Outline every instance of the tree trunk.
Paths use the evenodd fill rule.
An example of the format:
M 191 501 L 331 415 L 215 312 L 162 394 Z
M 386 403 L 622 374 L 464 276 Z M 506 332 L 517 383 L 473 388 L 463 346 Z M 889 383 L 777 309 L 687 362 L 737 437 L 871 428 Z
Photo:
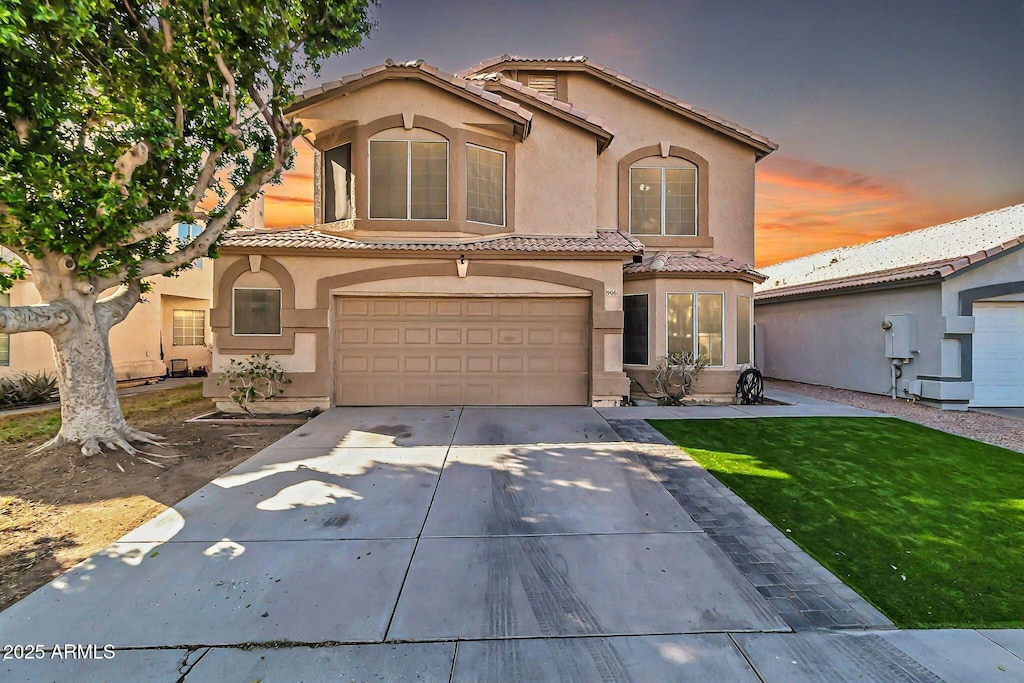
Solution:
M 84 454 L 93 455 L 101 452 L 103 446 L 113 449 L 120 448 L 133 455 L 137 451 L 130 443 L 135 440 L 154 444 L 157 436 L 133 429 L 126 422 L 119 403 L 109 344 L 109 328 L 121 319 L 114 320 L 103 308 L 103 302 L 97 304 L 95 296 L 83 296 L 81 300 L 62 302 L 75 312 L 68 323 L 50 332 L 54 346 L 56 373 L 61 399 L 61 427 L 57 437 L 40 448 L 55 447 L 73 443 L 80 445 Z

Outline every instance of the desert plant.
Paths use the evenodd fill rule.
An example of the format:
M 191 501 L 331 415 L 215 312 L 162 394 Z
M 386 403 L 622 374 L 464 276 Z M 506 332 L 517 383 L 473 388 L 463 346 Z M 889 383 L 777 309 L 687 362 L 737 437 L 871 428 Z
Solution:
M 284 374 L 282 366 L 267 353 L 250 356 L 242 360 L 231 359 L 229 367 L 218 381 L 219 384 L 226 384 L 230 389 L 230 396 L 233 402 L 249 415 L 254 415 L 253 404 L 258 401 L 268 401 L 284 392 L 283 385 L 291 382 Z
M 676 406 L 680 405 L 685 397 L 692 392 L 698 382 L 699 375 L 703 369 L 709 365 L 709 359 L 700 354 L 676 352 L 662 356 L 657 359 L 652 381 L 655 388 L 660 393 L 659 404 Z
M 58 401 L 57 379 L 45 372 L 35 374 L 28 373 L 0 379 L 0 408 L 9 408 L 50 403 Z

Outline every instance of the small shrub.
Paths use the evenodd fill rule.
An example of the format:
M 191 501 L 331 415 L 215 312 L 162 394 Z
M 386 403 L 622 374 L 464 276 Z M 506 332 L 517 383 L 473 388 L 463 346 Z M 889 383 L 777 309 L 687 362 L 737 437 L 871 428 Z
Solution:
M 267 401 L 283 393 L 283 385 L 292 382 L 285 377 L 283 367 L 268 354 L 250 355 L 243 360 L 232 359 L 228 368 L 217 382 L 230 388 L 230 396 L 233 402 L 249 415 L 254 415 L 252 405 L 258 401 Z
M 50 376 L 46 371 L 36 374 L 24 374 L 12 377 L 0 378 L 0 409 L 7 409 L 55 402 L 59 401 L 59 394 L 56 376 Z
M 659 399 L 659 404 L 677 406 L 681 404 L 686 395 L 692 393 L 698 382 L 699 375 L 703 369 L 709 365 L 709 359 L 701 354 L 684 353 L 679 352 L 659 357 L 656 362 L 655 370 L 652 380 L 654 386 L 661 395 Z

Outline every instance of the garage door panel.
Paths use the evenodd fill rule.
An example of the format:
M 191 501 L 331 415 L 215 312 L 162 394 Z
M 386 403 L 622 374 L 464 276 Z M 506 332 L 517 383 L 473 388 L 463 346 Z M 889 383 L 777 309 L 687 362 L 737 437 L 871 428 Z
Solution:
M 441 345 L 461 345 L 463 342 L 463 332 L 462 328 L 454 327 L 443 327 L 437 329 L 435 335 L 435 343 Z
M 974 398 L 970 405 L 980 407 L 1024 407 L 1024 303 L 1015 302 L 999 303 L 977 302 L 974 309 L 975 331 L 972 340 L 973 359 L 972 368 L 972 377 L 974 384 Z
M 338 297 L 335 307 L 335 369 L 336 404 L 342 405 L 463 404 L 488 405 L 513 404 L 587 404 L 589 393 L 589 302 L 585 299 L 531 299 L 383 298 L 379 301 Z

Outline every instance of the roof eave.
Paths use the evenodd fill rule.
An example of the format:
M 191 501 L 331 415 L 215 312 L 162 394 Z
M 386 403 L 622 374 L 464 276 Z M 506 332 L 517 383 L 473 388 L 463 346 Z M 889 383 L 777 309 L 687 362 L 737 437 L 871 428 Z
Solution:
M 428 83 L 510 120 L 514 123 L 515 137 L 523 141 L 530 133 L 531 119 L 498 104 L 492 102 L 431 73 L 420 68 L 400 66 L 387 66 L 364 76 L 355 77 L 347 81 L 343 80 L 336 85 L 307 97 L 298 100 L 284 110 L 284 115 L 295 116 L 312 107 L 336 97 L 354 92 L 386 80 L 414 79 Z
M 755 150 L 755 160 L 759 161 L 778 149 L 778 145 L 767 138 L 763 141 L 718 123 L 700 114 L 662 98 L 657 97 L 636 85 L 633 81 L 618 78 L 586 61 L 569 62 L 540 60 L 534 61 L 523 61 L 497 58 L 493 60 L 488 60 L 466 71 L 459 72 L 460 77 L 477 74 L 487 69 L 493 69 L 498 71 L 518 69 L 537 69 L 553 71 L 564 71 L 585 72 L 613 85 L 628 91 L 648 101 L 672 111 L 686 118 L 702 124 L 726 136 L 746 144 Z

